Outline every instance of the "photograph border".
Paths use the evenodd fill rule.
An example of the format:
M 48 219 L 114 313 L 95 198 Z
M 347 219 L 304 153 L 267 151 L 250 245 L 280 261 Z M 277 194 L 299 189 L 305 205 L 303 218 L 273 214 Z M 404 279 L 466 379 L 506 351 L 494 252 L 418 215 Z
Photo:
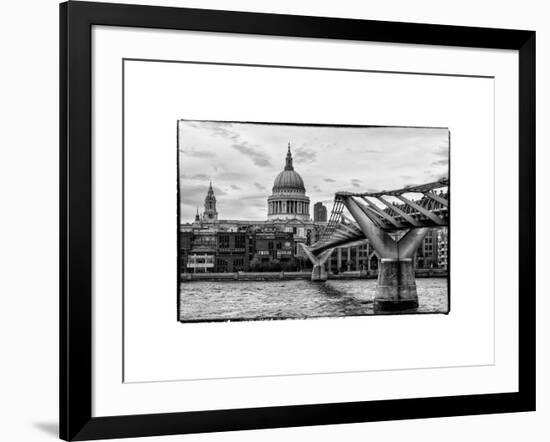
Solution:
M 315 425 L 527 411 L 535 410 L 535 138 L 536 132 L 535 31 L 317 17 L 118 4 L 82 2 L 64 2 L 60 6 L 60 250 L 60 348 L 59 399 L 60 438 L 67 440 L 82 440 Z M 519 97 L 518 104 L 519 126 L 518 148 L 519 164 L 519 337 L 519 387 L 517 392 L 268 407 L 119 416 L 92 417 L 92 357 L 93 353 L 92 332 L 92 243 L 92 53 L 91 32 L 95 25 L 314 38 L 515 50 L 519 56 Z
M 345 317 L 366 317 L 374 315 L 360 314 L 333 316 L 280 317 L 238 318 L 231 318 L 188 320 L 181 320 L 181 292 L 180 288 L 182 283 L 181 276 L 181 241 L 180 228 L 181 224 L 180 209 L 181 188 L 180 183 L 180 135 L 179 124 L 183 121 L 205 123 L 219 123 L 276 126 L 290 126 L 326 128 L 353 128 L 357 129 L 374 128 L 425 129 L 446 129 L 448 137 L 447 172 L 447 177 L 449 181 L 449 207 L 448 212 L 449 224 L 443 227 L 447 228 L 448 254 L 447 276 L 445 276 L 446 284 L 447 311 L 443 312 L 437 311 L 424 312 L 406 311 L 389 312 L 385 314 L 390 316 L 401 315 L 435 315 L 440 314 L 449 315 L 451 311 L 451 258 L 451 233 L 450 222 L 452 210 L 452 202 L 451 190 L 452 186 L 451 173 L 451 133 L 449 127 L 429 126 L 383 125 L 326 123 L 292 122 L 277 122 L 224 120 L 204 120 L 179 118 L 177 122 L 177 233 L 177 304 L 178 323 L 237 322 L 272 320 L 334 319 Z M 281 68 L 289 68 L 286 66 L 254 65 L 254 67 Z M 167 60 L 124 59 L 134 61 L 148 61 L 163 62 Z M 354 70 L 356 72 L 384 72 L 382 71 Z M 253 65 L 231 64 L 238 66 L 251 66 Z M 219 65 L 219 63 L 199 63 Z M 292 69 L 302 69 L 299 65 Z M 332 208 L 327 207 L 327 215 Z M 180 61 L 167 61 L 174 64 Z M 194 63 L 187 61 L 181 61 L 181 63 Z M 340 71 L 348 71 L 345 69 L 334 69 Z M 304 69 L 316 69 L 309 67 L 305 67 Z M 484 76 L 482 78 L 494 78 Z M 462 77 L 473 77 L 466 75 Z M 482 76 L 474 76 L 478 78 Z

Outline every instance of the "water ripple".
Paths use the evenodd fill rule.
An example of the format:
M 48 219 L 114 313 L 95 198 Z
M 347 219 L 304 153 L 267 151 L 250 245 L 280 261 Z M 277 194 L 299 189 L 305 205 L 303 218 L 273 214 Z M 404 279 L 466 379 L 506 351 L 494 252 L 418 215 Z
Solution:
M 180 291 L 180 321 L 190 321 L 250 320 L 353 316 L 374 314 L 373 303 L 376 285 L 376 280 L 331 280 L 324 282 L 314 282 L 307 280 L 269 281 L 193 281 L 181 283 Z M 419 300 L 419 307 L 415 313 L 448 313 L 447 278 L 417 278 L 417 289 Z

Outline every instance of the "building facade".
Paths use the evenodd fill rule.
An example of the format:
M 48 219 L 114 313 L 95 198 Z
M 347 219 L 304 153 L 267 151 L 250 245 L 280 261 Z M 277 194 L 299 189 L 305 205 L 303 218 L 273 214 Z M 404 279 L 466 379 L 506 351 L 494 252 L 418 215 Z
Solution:
M 294 169 L 292 155 L 289 142 L 284 170 L 275 177 L 271 194 L 267 200 L 267 221 L 220 219 L 216 205 L 216 198 L 211 181 L 207 190 L 202 215 L 197 211 L 194 222 L 180 225 L 180 268 L 182 273 L 270 271 L 291 271 L 312 269 L 301 244 L 310 245 L 317 241 L 327 222 L 327 208 L 320 202 L 315 204 L 313 222 L 309 214 L 309 198 L 302 178 Z M 376 272 L 378 268 L 378 256 L 366 239 L 362 244 L 335 248 L 327 262 L 327 270 L 331 275 L 346 272 Z M 448 269 L 448 237 L 447 228 L 430 230 L 414 256 L 415 267 L 419 269 Z
M 415 264 L 416 268 L 423 269 L 434 269 L 438 268 L 438 235 L 439 229 L 430 229 L 430 230 L 426 236 L 417 250 L 415 257 Z
M 184 272 L 195 273 L 200 273 L 215 272 L 215 268 L 217 247 L 217 235 L 213 232 L 206 230 L 198 232 L 194 232 L 185 242 L 188 240 L 190 244 L 182 269 Z M 181 243 L 185 241 L 182 238 Z
M 247 271 L 249 267 L 249 234 L 246 232 L 237 232 L 219 231 L 217 235 L 216 266 L 216 272 L 228 272 Z
M 250 271 L 269 271 L 296 270 L 294 240 L 293 234 L 289 232 L 272 231 L 274 232 L 258 232 L 254 234 L 254 252 L 250 267 Z
M 367 240 L 366 242 L 360 245 L 339 247 L 335 248 L 327 262 L 327 272 L 330 274 L 338 274 L 346 272 L 373 272 L 378 270 L 378 257 L 370 244 Z
M 438 247 L 437 251 L 438 257 L 438 267 L 442 269 L 448 269 L 448 251 L 449 247 L 448 242 L 448 231 L 446 228 L 438 231 L 438 238 L 437 243 Z
M 327 220 L 327 209 L 325 205 L 321 202 L 317 202 L 314 206 L 314 222 L 326 222 Z

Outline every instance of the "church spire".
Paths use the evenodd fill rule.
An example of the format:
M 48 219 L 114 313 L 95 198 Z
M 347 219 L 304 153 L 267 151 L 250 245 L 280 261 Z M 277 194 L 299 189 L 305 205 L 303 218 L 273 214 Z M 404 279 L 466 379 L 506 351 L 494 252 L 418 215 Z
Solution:
M 210 181 L 208 189 L 207 194 L 204 201 L 204 206 L 203 221 L 210 222 L 217 221 L 217 217 L 218 215 L 216 207 L 216 198 L 213 191 L 212 182 Z
M 288 149 L 287 153 L 286 158 L 285 170 L 294 170 L 293 167 L 293 162 L 292 158 L 290 142 L 288 144 Z

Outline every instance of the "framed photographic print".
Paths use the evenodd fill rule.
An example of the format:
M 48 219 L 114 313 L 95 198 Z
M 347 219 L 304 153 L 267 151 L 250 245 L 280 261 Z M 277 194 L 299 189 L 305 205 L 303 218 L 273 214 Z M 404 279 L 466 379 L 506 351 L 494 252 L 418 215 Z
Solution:
M 527 31 L 68 1 L 60 6 L 60 188 L 61 231 L 60 296 L 60 437 L 76 440 L 329 424 L 535 410 L 535 32 Z

